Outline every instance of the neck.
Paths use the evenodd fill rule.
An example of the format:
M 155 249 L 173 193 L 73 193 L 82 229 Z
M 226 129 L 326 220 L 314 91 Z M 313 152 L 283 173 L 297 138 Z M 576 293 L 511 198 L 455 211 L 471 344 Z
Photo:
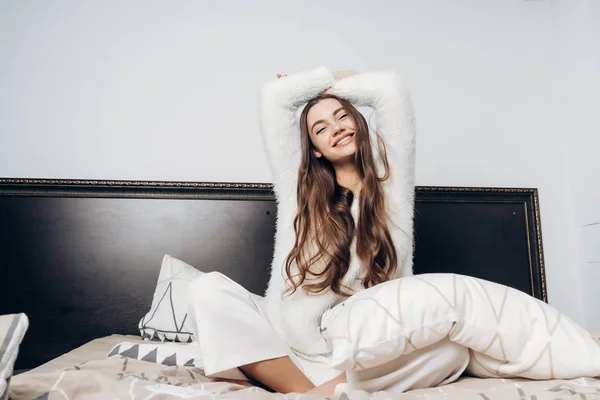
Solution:
M 336 173 L 336 179 L 338 184 L 351 190 L 355 198 L 358 198 L 359 193 L 362 188 L 362 180 L 356 165 L 353 161 L 352 163 L 343 164 L 339 165 L 334 165 L 335 175 Z

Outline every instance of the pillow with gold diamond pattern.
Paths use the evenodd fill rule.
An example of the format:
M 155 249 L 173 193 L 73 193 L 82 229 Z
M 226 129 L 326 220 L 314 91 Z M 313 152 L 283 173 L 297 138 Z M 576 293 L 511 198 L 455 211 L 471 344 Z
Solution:
M 371 368 L 446 338 L 472 349 L 468 372 L 478 377 L 521 377 L 533 379 L 592 377 L 600 376 L 600 346 L 587 331 L 549 305 L 513 288 L 484 280 L 455 274 L 425 274 L 389 281 L 354 295 L 325 314 L 322 323 L 324 331 L 333 348 L 333 367 L 344 371 Z

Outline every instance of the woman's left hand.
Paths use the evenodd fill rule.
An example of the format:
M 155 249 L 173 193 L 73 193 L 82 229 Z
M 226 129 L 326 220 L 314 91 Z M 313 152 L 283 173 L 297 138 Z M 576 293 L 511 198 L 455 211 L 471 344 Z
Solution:
M 358 73 L 354 71 L 336 71 L 332 73 L 336 81 L 338 81 L 353 75 L 355 75 Z

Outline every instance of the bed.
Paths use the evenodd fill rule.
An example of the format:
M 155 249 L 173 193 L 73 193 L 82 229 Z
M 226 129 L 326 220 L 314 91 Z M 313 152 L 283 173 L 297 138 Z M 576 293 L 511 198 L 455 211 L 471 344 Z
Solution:
M 199 398 L 205 395 L 254 399 L 281 396 L 256 388 L 246 389 L 233 384 L 208 382 L 200 368 L 164 365 L 125 357 L 106 358 L 112 347 L 119 342 L 143 343 L 138 327 L 139 320 L 149 309 L 158 277 L 161 260 L 166 253 L 177 257 L 202 271 L 220 271 L 254 293 L 262 294 L 266 287 L 272 254 L 277 209 L 272 185 L 267 183 L 215 183 L 0 179 L 0 244 L 3 256 L 1 267 L 0 315 L 23 312 L 29 316 L 30 326 L 20 347 L 10 391 L 14 398 L 151 398 Z M 417 187 L 415 208 L 415 273 L 450 272 L 478 277 L 512 287 L 547 302 L 538 191 L 528 188 Z M 393 396 L 405 398 L 475 398 L 479 399 L 568 398 L 600 398 L 600 383 L 593 379 L 539 381 L 465 378 L 444 387 L 420 390 Z M 364 393 L 349 393 L 342 396 L 364 398 Z M 385 392 L 370 397 L 390 397 Z

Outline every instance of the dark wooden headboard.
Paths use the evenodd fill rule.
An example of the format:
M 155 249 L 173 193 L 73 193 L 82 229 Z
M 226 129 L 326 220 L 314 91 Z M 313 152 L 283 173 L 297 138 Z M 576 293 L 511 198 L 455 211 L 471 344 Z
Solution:
M 19 179 L 0 179 L 0 314 L 24 312 L 30 317 L 30 327 L 21 347 L 16 369 L 32 368 L 93 339 L 115 333 L 138 334 L 137 323 L 150 307 L 163 255 L 169 254 L 205 271 L 220 271 L 255 293 L 262 294 L 266 288 L 274 241 L 276 206 L 271 184 L 45 180 Z M 450 272 L 474 276 L 509 285 L 547 302 L 537 189 L 418 187 L 416 191 L 415 236 L 415 273 Z

